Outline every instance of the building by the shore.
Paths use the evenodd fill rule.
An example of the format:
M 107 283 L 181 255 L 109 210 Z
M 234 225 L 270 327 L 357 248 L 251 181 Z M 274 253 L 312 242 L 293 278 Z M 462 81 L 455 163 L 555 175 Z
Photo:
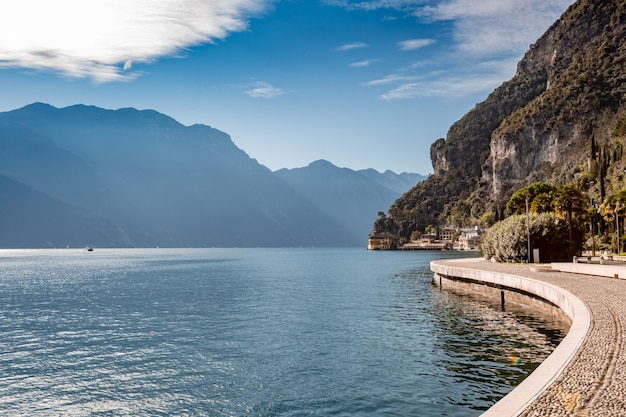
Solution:
M 436 234 L 428 234 L 422 235 L 419 239 L 410 241 L 401 247 L 402 250 L 478 250 L 481 236 L 480 231 L 477 227 L 469 229 L 461 229 L 449 227 L 436 230 Z
M 437 230 L 435 234 L 423 234 L 419 239 L 410 241 L 400 246 L 399 239 L 395 234 L 387 232 L 371 232 L 368 238 L 368 250 L 446 250 L 475 251 L 479 250 L 480 242 L 482 236 L 481 231 L 478 227 L 464 229 L 460 229 L 448 227 Z
M 475 251 L 480 249 L 480 243 L 482 235 L 480 229 L 477 227 L 469 229 L 460 229 L 460 234 L 454 245 L 454 250 L 469 251 Z
M 398 245 L 398 237 L 394 234 L 387 232 L 383 232 L 377 233 L 371 232 L 368 238 L 368 250 L 392 250 L 397 249 Z

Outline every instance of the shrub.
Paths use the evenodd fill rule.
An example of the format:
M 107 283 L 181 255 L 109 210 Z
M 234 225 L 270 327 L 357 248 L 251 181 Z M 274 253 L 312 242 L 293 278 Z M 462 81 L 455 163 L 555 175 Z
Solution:
M 569 238 L 569 228 L 566 221 L 557 217 L 554 213 L 529 214 L 531 249 L 539 249 L 541 262 L 548 262 L 562 260 L 569 260 L 573 256 L 580 253 L 583 245 L 584 231 L 581 227 L 575 224 L 573 226 L 573 241 L 570 249 Z M 513 215 L 502 221 L 498 222 L 486 232 L 480 245 L 486 259 L 494 258 L 497 262 L 524 262 L 528 260 L 528 245 L 526 225 L 526 215 Z

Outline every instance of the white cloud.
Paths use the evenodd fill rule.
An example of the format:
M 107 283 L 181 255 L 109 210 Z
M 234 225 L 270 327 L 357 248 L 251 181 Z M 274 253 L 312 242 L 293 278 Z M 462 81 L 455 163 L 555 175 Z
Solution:
M 359 1 L 341 0 L 325 0 L 326 4 L 352 10 L 391 10 L 431 21 L 451 21 L 453 26 L 453 35 L 460 50 L 470 54 L 493 55 L 500 53 L 523 53 L 566 9 L 575 0 L 437 0 L 363 0 Z
M 405 51 L 419 49 L 433 44 L 436 41 L 432 39 L 411 39 L 409 40 L 402 41 L 398 43 L 401 50 L 407 50 Z
M 350 63 L 349 66 L 352 67 L 358 68 L 370 66 L 373 63 L 379 61 L 379 59 L 368 59 L 370 60 L 366 60 Z
M 361 42 L 353 42 L 355 43 L 344 44 L 334 49 L 337 51 L 346 51 L 354 49 L 364 48 L 369 46 L 368 44 Z
M 463 97 L 485 91 L 491 91 L 498 87 L 504 79 L 508 79 L 516 66 L 516 59 L 498 61 L 487 61 L 465 70 L 455 72 L 436 70 L 421 76 L 406 76 L 402 77 L 393 75 L 366 84 L 372 86 L 390 84 L 397 84 L 397 86 L 379 96 L 388 101 L 400 99 L 411 99 L 429 97 L 435 97 L 450 98 Z
M 528 49 L 575 0 L 359 0 L 326 0 L 327 4 L 343 7 L 349 10 L 386 10 L 418 18 L 416 25 L 423 23 L 444 24 L 445 30 L 452 34 L 452 42 L 445 43 L 443 37 L 439 40 L 437 53 L 430 57 L 422 57 L 422 61 L 397 69 L 393 74 L 362 84 L 366 86 L 385 86 L 389 89 L 380 95 L 383 99 L 390 100 L 426 97 L 458 97 L 490 91 L 514 75 L 516 63 Z M 411 50 L 430 45 L 434 41 L 426 39 L 415 39 L 399 42 L 400 49 Z
M 434 80 L 428 82 L 410 83 L 403 84 L 387 92 L 383 93 L 380 97 L 388 101 L 400 99 L 411 99 L 427 97 L 446 97 L 450 98 L 467 96 L 467 95 L 487 90 L 494 90 L 501 82 L 501 78 L 494 77 L 474 76 L 476 77 L 445 78 Z
M 538 39 L 553 22 L 558 19 L 568 6 L 572 4 L 574 0 L 523 0 L 482 0 L 478 1 L 456 0 L 446 0 L 434 5 L 416 9 L 414 15 L 437 21 L 453 21 L 454 30 L 454 37 L 460 50 L 471 55 L 492 56 L 500 54 L 521 54 L 525 52 L 531 43 Z
M 391 100 L 416 98 L 424 95 L 419 87 L 423 85 L 422 83 L 407 83 L 393 89 L 386 93 L 381 95 L 381 99 L 382 98 L 389 101 Z
M 268 83 L 264 82 L 255 83 L 251 88 L 244 91 L 248 96 L 255 98 L 272 98 L 286 93 L 288 91 L 278 88 L 277 88 Z
M 367 86 L 374 86 L 390 84 L 396 83 L 411 82 L 418 78 L 416 76 L 412 76 L 400 74 L 392 74 L 381 78 L 377 79 L 367 82 L 362 85 Z
M 404 11 L 410 11 L 421 5 L 428 2 L 428 0 L 365 0 L 361 1 L 339 0 L 325 0 L 324 3 L 329 5 L 343 7 L 349 10 L 369 10 L 367 11 L 382 9 L 390 9 Z
M 125 72 L 132 68 L 132 63 L 150 62 L 160 57 L 176 54 L 191 46 L 222 39 L 232 32 L 246 30 L 248 18 L 265 10 L 271 0 L 57 0 L 5 0 L 0 7 L 0 67 L 15 67 L 57 72 L 69 77 L 90 78 L 98 82 L 105 82 L 132 78 L 138 74 Z

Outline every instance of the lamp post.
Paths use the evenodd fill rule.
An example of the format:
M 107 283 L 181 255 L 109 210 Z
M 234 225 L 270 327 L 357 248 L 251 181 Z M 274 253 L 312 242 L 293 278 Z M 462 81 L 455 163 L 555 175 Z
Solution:
M 620 255 L 621 251 L 620 250 L 620 243 L 619 222 L 618 207 L 619 209 L 619 200 L 616 204 L 615 210 L 616 222 L 616 228 L 617 248 L 617 255 Z
M 592 241 L 592 256 L 595 256 L 595 243 L 594 228 L 593 221 L 594 223 L 593 208 L 593 199 L 590 198 L 589 209 L 588 208 L 589 220 L 589 229 Z
M 594 226 L 595 218 L 594 211 L 595 207 L 593 198 L 590 194 L 589 199 L 589 208 L 588 213 L 589 211 L 590 228 L 590 232 L 592 240 L 592 256 L 596 256 L 595 233 Z M 590 181 L 590 185 L 589 190 L 591 195 L 593 184 L 594 186 L 594 181 Z
M 531 261 L 531 244 L 530 239 L 529 218 L 529 195 L 526 195 L 525 199 L 526 217 L 527 238 L 528 245 L 527 254 L 528 262 L 530 265 Z

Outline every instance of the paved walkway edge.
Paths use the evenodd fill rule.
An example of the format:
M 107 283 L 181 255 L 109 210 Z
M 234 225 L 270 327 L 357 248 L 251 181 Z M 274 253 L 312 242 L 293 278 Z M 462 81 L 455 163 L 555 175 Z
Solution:
M 454 259 L 444 261 L 431 261 L 430 268 L 436 274 L 434 279 L 438 280 L 439 276 L 450 279 L 460 278 L 495 287 L 526 292 L 553 303 L 563 311 L 571 320 L 571 327 L 566 336 L 547 359 L 519 385 L 482 415 L 482 417 L 493 417 L 518 416 L 529 406 L 558 378 L 580 349 L 587 335 L 591 325 L 591 313 L 584 303 L 568 291 L 555 285 L 525 277 L 515 275 L 454 266 Z M 463 259 L 462 262 L 467 263 L 469 259 Z

